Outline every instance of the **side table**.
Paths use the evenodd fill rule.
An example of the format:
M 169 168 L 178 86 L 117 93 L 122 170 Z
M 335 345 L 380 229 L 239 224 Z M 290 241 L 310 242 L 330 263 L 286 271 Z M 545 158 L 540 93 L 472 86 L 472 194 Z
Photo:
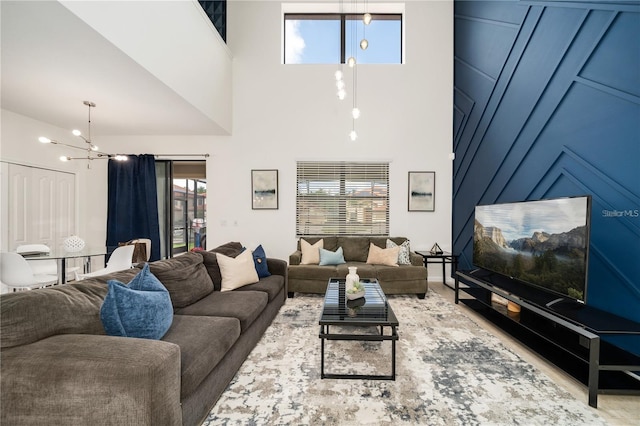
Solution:
M 446 263 L 451 264 L 452 271 L 451 272 L 454 276 L 457 268 L 458 256 L 452 253 L 444 251 L 441 253 L 433 253 L 430 251 L 415 251 L 415 253 L 423 257 L 425 268 L 428 268 L 428 264 L 438 263 L 442 263 L 443 279 L 443 284 L 452 289 L 454 288 L 446 282 Z

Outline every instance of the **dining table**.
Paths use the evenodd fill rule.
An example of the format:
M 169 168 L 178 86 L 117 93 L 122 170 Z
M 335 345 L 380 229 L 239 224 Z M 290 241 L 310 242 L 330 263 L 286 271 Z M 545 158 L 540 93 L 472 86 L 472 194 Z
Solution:
M 58 266 L 57 270 L 58 274 L 58 284 L 66 284 L 66 279 L 67 261 L 71 259 L 83 258 L 83 270 L 85 274 L 91 272 L 91 258 L 97 256 L 106 256 L 109 252 L 107 247 L 86 247 L 79 251 L 68 251 L 61 247 L 59 248 L 53 248 L 47 253 L 24 253 L 22 254 L 25 259 L 31 260 L 56 260 Z

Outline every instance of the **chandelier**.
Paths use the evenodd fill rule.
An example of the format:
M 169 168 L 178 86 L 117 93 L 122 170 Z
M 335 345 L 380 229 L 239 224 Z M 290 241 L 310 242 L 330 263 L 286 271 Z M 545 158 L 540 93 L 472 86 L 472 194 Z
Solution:
M 369 47 L 369 43 L 366 37 L 366 27 L 372 22 L 372 16 L 368 11 L 368 7 L 367 0 L 364 1 L 364 12 L 362 15 L 362 22 L 363 38 L 357 44 L 357 23 L 355 19 L 350 19 L 350 32 L 351 36 L 349 42 L 351 46 L 351 56 L 345 61 L 352 73 L 352 108 L 351 112 L 352 120 L 352 129 L 349 133 L 349 138 L 354 142 L 358 137 L 356 130 L 356 120 L 360 117 L 361 113 L 357 103 L 358 57 L 358 46 L 363 52 Z M 344 74 L 341 67 L 335 72 L 336 86 L 338 90 L 337 95 L 339 100 L 344 100 L 346 96 L 346 85 L 343 79 Z M 353 0 L 352 11 L 353 16 L 357 16 L 357 0 Z M 342 16 L 343 11 L 342 2 L 340 4 L 340 12 Z M 345 46 L 347 42 L 345 39 Z
M 72 134 L 80 138 L 85 142 L 85 146 L 79 146 L 62 142 L 43 136 L 39 137 L 39 141 L 44 144 L 49 144 L 60 145 L 79 150 L 85 151 L 85 156 L 68 156 L 64 155 L 60 157 L 60 161 L 83 160 L 87 160 L 87 168 L 91 168 L 91 161 L 98 159 L 113 159 L 119 161 L 127 161 L 127 155 L 115 154 L 109 154 L 99 151 L 99 148 L 91 141 L 91 108 L 96 107 L 96 104 L 90 101 L 83 101 L 82 103 L 88 107 L 88 127 L 87 136 L 85 137 L 80 130 L 73 130 Z

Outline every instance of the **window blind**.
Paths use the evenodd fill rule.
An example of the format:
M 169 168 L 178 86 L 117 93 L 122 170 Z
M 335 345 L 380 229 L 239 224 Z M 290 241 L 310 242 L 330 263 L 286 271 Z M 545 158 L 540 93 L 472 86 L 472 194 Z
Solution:
M 301 161 L 297 163 L 296 230 L 297 236 L 310 235 L 389 235 L 389 163 L 361 162 L 321 162 Z

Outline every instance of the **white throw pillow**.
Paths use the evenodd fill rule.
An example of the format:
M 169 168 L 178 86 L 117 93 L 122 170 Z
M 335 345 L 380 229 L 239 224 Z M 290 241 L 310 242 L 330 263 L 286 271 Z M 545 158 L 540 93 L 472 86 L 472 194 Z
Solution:
M 409 240 L 404 241 L 401 245 L 396 244 L 396 243 L 389 239 L 386 239 L 386 248 L 401 247 L 398 256 L 398 264 L 411 265 L 410 254 L 410 245 Z
M 248 284 L 256 283 L 260 280 L 256 271 L 253 256 L 250 250 L 245 250 L 235 258 L 229 257 L 219 253 L 215 253 L 222 277 L 221 287 L 221 291 L 230 291 Z
M 301 238 L 300 243 L 302 255 L 301 262 L 299 263 L 309 265 L 315 264 L 315 265 L 319 264 L 320 258 L 319 249 L 323 248 L 323 239 L 318 240 L 315 244 L 312 245 L 305 240 Z

